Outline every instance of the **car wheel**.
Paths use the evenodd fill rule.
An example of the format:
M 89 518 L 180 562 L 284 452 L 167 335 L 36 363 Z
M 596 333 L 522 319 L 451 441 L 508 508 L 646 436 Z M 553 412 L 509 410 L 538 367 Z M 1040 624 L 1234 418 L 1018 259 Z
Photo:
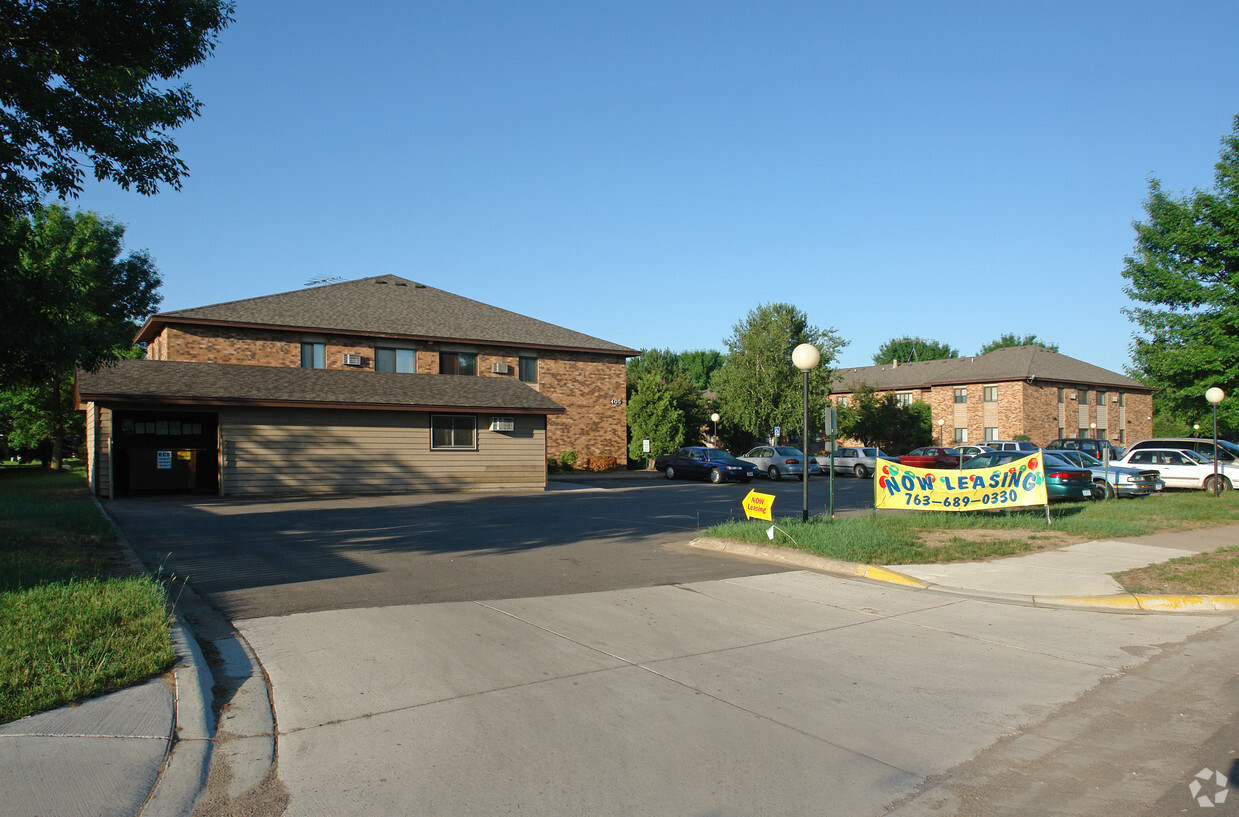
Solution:
M 867 467 L 862 464 L 855 464 L 853 471 L 857 478 L 864 479 L 869 476 Z
M 767 472 L 768 478 L 773 481 L 777 481 L 781 479 L 781 476 L 779 470 L 776 466 L 770 466 Z
M 1230 490 L 1232 487 L 1230 480 L 1224 476 L 1218 478 L 1217 490 L 1220 492 Z M 1209 476 L 1204 483 L 1204 491 L 1214 493 L 1214 476 Z
M 715 467 L 710 469 L 709 476 L 709 480 L 711 483 L 718 484 L 724 482 L 724 476 L 719 468 Z
M 674 467 L 668 466 L 665 471 L 667 479 L 671 480 L 675 478 L 675 472 Z
M 1105 500 L 1114 499 L 1116 496 L 1116 490 L 1113 485 L 1103 480 L 1095 481 L 1095 485 L 1102 490 L 1103 494 L 1100 498 Z

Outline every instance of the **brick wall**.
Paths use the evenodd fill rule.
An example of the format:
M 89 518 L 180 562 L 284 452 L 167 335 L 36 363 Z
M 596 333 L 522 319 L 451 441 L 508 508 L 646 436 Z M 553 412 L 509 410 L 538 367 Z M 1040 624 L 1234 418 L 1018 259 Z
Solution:
M 547 441 L 548 456 L 555 456 L 566 450 L 577 451 L 581 465 L 590 456 L 615 455 L 620 468 L 627 467 L 627 432 L 625 397 L 626 375 L 625 360 L 621 357 L 562 352 L 548 352 L 539 357 L 539 391 L 568 410 L 565 414 L 548 416 Z

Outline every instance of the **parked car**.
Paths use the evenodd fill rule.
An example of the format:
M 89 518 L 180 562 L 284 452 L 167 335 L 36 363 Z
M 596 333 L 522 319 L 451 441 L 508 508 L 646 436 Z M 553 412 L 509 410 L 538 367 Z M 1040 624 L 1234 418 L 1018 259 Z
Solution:
M 713 483 L 735 480 L 746 483 L 751 481 L 758 473 L 757 469 L 750 463 L 740 460 L 725 450 L 699 446 L 683 447 L 672 454 L 659 456 L 655 461 L 655 468 L 665 473 L 667 479 L 675 479 L 679 477 L 707 478 Z
M 895 460 L 898 459 L 874 447 L 841 447 L 834 453 L 834 469 L 836 473 L 850 473 L 859 478 L 867 478 L 873 475 L 877 469 L 877 459 Z M 823 454 L 816 457 L 819 466 L 824 469 L 830 467 L 830 454 Z
M 1122 456 L 1124 449 L 1112 445 L 1108 440 L 1089 438 L 1059 438 L 1044 447 L 1051 450 L 1077 450 L 1085 452 L 1095 458 L 1104 461 L 1108 450 L 1110 460 L 1114 460 Z
M 1104 495 L 1104 489 L 1094 485 L 1091 471 L 1080 468 L 1053 454 L 1042 453 L 1048 500 L 1087 499 L 1096 499 Z M 961 466 L 964 470 L 992 468 L 1022 459 L 1036 452 L 1020 451 L 996 451 L 978 455 L 967 461 Z
M 898 461 L 902 464 L 920 468 L 956 468 L 960 463 L 960 454 L 956 449 L 938 446 L 927 446 L 915 449 L 908 454 L 899 456 Z
M 967 444 L 953 446 L 966 461 L 977 455 L 990 452 L 996 450 L 987 446 Z
M 1162 490 L 1164 483 L 1155 469 L 1130 467 L 1115 464 L 1113 459 L 1108 465 L 1085 451 L 1068 449 L 1053 450 L 1045 449 L 1045 453 L 1052 453 L 1080 467 L 1089 469 L 1093 476 L 1094 484 L 1102 487 L 1105 493 L 1104 498 L 1144 496 Z
M 1167 488 L 1203 489 L 1211 492 L 1215 489 L 1213 483 L 1216 467 L 1218 478 L 1218 490 L 1230 490 L 1239 476 L 1239 464 L 1216 461 L 1195 451 L 1171 448 L 1144 448 L 1129 451 L 1116 462 L 1121 465 L 1156 469 Z
M 1170 449 L 1191 450 L 1210 458 L 1214 457 L 1214 447 L 1212 439 L 1196 438 L 1152 438 L 1138 441 L 1132 444 L 1125 452 L 1147 449 Z M 1219 440 L 1217 460 L 1224 464 L 1239 462 L 1239 445 L 1223 440 Z
M 1029 441 L 1001 440 L 985 440 L 983 445 L 995 451 L 1023 451 L 1025 456 L 1041 449 Z
M 758 446 L 738 458 L 750 463 L 772 480 L 780 480 L 784 475 L 803 477 L 805 456 L 799 449 L 783 446 Z M 817 460 L 809 457 L 809 473 L 810 477 L 821 473 Z

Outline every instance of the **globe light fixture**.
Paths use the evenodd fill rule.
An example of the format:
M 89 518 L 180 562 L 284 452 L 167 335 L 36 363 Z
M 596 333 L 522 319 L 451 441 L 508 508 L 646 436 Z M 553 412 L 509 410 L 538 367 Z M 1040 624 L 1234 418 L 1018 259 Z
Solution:
M 802 446 L 803 450 L 802 477 L 803 486 L 802 521 L 808 522 L 808 493 L 810 465 L 809 389 L 809 373 L 819 365 L 821 357 L 820 352 L 813 344 L 801 343 L 792 352 L 792 364 L 802 372 L 802 389 L 803 425 Z
M 1214 466 L 1213 491 L 1215 499 L 1219 494 L 1220 487 L 1219 470 L 1219 460 L 1217 422 L 1217 406 L 1223 399 L 1225 395 L 1223 389 L 1216 387 L 1211 387 L 1206 392 L 1206 400 L 1212 405 L 1213 423 L 1213 447 Z

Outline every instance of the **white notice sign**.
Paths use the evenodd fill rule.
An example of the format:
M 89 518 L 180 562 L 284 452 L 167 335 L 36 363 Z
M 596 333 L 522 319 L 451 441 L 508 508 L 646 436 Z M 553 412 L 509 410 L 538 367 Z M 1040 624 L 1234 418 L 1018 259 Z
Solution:
M 170 470 L 172 467 L 172 452 L 169 450 L 161 450 L 157 452 L 157 470 Z

